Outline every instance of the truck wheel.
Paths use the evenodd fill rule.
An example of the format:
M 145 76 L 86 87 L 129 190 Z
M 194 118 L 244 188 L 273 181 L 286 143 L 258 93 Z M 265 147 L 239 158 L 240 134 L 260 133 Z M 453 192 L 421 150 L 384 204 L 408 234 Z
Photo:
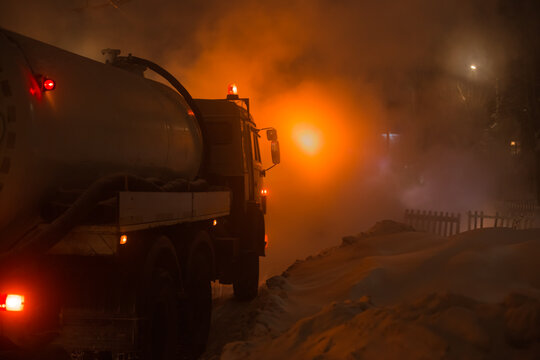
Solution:
M 240 255 L 237 262 L 235 279 L 233 283 L 233 292 L 237 300 L 244 301 L 249 301 L 257 297 L 259 282 L 259 256 L 255 253 L 245 253 Z
M 173 278 L 168 270 L 160 267 L 154 270 L 152 277 L 151 284 L 148 288 L 147 298 L 145 310 L 146 323 L 143 329 L 143 359 L 160 360 L 175 360 L 180 358 L 180 348 L 179 341 L 180 337 L 179 312 L 179 303 L 178 290 Z
M 197 247 L 188 260 L 186 268 L 186 277 L 185 281 L 186 299 L 182 308 L 183 328 L 183 349 L 187 359 L 197 359 L 205 350 L 208 338 L 210 327 L 212 307 L 212 292 L 211 288 L 212 268 L 212 264 L 207 251 L 202 247 Z M 206 233 L 199 236 L 208 236 Z

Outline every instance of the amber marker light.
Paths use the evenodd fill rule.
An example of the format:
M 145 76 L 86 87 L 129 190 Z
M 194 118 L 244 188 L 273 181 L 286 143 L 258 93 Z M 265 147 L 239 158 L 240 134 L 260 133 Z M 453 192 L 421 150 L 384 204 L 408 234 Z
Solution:
M 8 311 L 13 312 L 18 312 L 23 311 L 24 307 L 25 299 L 23 295 L 13 294 L 6 294 L 4 299 L 0 303 L 0 310 Z
M 217 225 L 217 221 L 215 218 L 213 221 L 213 226 L 216 226 Z
M 238 89 L 236 84 L 233 83 L 228 85 L 228 95 L 238 95 Z
M 264 196 L 266 196 L 268 194 L 268 190 L 266 189 L 262 189 L 261 191 L 261 195 Z
M 125 245 L 127 242 L 127 235 L 121 235 L 120 238 L 120 243 L 121 245 Z

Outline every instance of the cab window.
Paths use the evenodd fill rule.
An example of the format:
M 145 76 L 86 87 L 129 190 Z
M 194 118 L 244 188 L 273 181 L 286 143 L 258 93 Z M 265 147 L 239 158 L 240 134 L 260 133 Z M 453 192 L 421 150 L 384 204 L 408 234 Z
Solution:
M 258 140 L 259 136 L 255 131 L 252 131 L 252 136 L 254 153 L 254 157 L 255 161 L 260 162 L 261 162 L 261 158 L 259 144 Z

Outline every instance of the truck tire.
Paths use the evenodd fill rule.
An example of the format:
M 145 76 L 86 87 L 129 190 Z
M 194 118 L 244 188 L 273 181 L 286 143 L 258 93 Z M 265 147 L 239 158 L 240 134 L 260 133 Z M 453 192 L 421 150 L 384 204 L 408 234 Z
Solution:
M 154 270 L 152 276 L 151 285 L 148 289 L 148 296 L 145 309 L 145 316 L 146 320 L 142 336 L 143 360 L 175 360 L 180 359 L 181 348 L 179 342 L 181 338 L 179 307 L 180 303 L 178 295 L 178 289 L 169 270 L 159 267 Z
M 259 207 L 252 206 L 248 208 L 245 219 L 243 242 L 242 246 L 245 250 L 239 256 L 236 262 L 235 271 L 235 277 L 233 281 L 233 289 L 236 299 L 242 301 L 249 301 L 253 299 L 258 295 L 259 277 L 259 256 L 264 255 L 265 247 L 265 229 L 264 216 Z
M 258 293 L 259 279 L 259 258 L 258 254 L 251 252 L 240 255 L 237 262 L 235 279 L 233 282 L 233 290 L 235 298 L 240 301 L 250 301 L 257 297 Z
M 211 287 L 212 273 L 212 261 L 210 250 L 207 244 L 210 244 L 210 236 L 205 232 L 200 232 L 196 237 L 186 265 L 185 274 L 185 285 L 186 298 L 183 304 L 182 309 L 183 337 L 182 335 L 183 350 L 182 353 L 185 354 L 185 359 L 197 359 L 205 350 L 208 338 L 210 327 L 212 307 L 212 291 Z
M 141 274 L 142 276 L 138 282 L 139 287 L 136 300 L 137 314 L 142 319 L 137 338 L 137 348 L 140 353 L 141 360 L 176 360 L 181 359 L 182 349 L 181 345 L 182 335 L 182 328 L 180 320 L 181 301 L 183 293 L 181 270 L 177 258 L 175 249 L 170 239 L 164 236 L 152 238 L 152 245 L 148 251 Z

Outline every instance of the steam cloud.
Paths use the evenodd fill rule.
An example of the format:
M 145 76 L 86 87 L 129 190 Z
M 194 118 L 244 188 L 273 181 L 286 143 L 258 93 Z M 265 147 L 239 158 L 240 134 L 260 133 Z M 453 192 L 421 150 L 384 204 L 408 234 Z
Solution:
M 463 112 L 454 81 L 439 84 L 440 77 L 426 75 L 433 71 L 442 71 L 457 77 L 470 59 L 487 59 L 498 51 L 479 40 L 498 18 L 492 2 L 487 0 L 446 2 L 426 0 L 394 1 L 310 0 L 240 1 L 106 0 L 33 0 L 29 1 L 3 0 L 0 6 L 0 26 L 101 61 L 99 50 L 110 47 L 154 60 L 176 75 L 194 97 L 223 98 L 229 82 L 237 82 L 241 96 L 251 97 L 253 115 L 260 127 L 275 126 L 280 134 L 283 163 L 268 173 L 266 181 L 270 191 L 268 220 L 269 256 L 263 264 L 267 275 L 277 272 L 292 261 L 338 242 L 342 235 L 358 232 L 384 217 L 400 218 L 404 207 L 459 211 L 484 204 L 498 187 L 488 157 L 479 159 L 468 142 L 471 114 Z M 321 155 L 310 157 L 302 154 L 291 136 L 293 125 L 298 122 L 307 122 L 320 128 L 325 137 Z M 388 131 L 402 135 L 388 146 L 380 135 Z M 418 95 L 436 94 L 419 102 Z M 268 163 L 268 145 L 261 142 Z M 450 132 L 458 141 L 446 141 Z

